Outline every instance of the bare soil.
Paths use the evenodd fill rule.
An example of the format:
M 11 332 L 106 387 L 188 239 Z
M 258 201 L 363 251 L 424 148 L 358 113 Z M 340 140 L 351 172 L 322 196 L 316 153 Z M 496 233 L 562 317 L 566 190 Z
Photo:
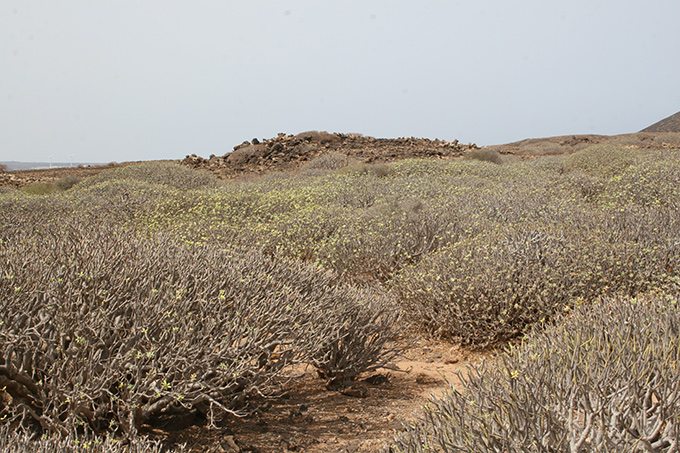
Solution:
M 352 386 L 340 391 L 327 391 L 323 381 L 310 372 L 284 396 L 265 404 L 265 409 L 247 418 L 229 418 L 211 427 L 204 422 L 189 426 L 159 427 L 150 428 L 149 434 L 165 441 L 167 445 L 186 444 L 191 451 L 210 452 L 247 452 L 260 453 L 277 452 L 342 453 L 382 451 L 394 434 L 416 419 L 424 404 L 433 396 L 440 396 L 453 385 L 460 385 L 460 373 L 464 374 L 469 363 L 493 356 L 493 351 L 471 351 L 449 344 L 421 338 L 395 365 L 401 371 L 383 370 L 362 377 Z

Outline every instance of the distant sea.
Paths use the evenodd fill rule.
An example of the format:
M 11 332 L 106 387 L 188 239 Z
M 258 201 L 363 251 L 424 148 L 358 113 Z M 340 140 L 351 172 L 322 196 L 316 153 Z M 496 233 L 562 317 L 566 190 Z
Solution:
M 44 169 L 55 168 L 72 167 L 76 167 L 80 165 L 105 165 L 101 163 L 94 163 L 70 162 L 66 163 L 60 162 L 29 162 L 7 161 L 0 161 L 0 164 L 5 165 L 9 171 L 22 170 Z

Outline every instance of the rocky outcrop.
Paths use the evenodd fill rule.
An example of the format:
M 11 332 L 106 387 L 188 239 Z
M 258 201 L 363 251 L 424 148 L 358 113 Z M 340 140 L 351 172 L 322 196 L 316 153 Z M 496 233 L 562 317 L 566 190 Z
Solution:
M 249 173 L 258 174 L 273 171 L 285 171 L 297 168 L 304 163 L 328 152 L 340 153 L 366 163 L 387 162 L 400 159 L 415 157 L 461 157 L 467 150 L 479 148 L 474 144 L 461 144 L 456 140 L 451 142 L 418 138 L 405 138 L 385 139 L 364 136 L 360 134 L 346 134 L 311 131 L 295 135 L 280 134 L 276 137 L 270 139 L 246 141 L 234 147 L 233 151 L 221 156 L 211 155 L 208 159 L 193 154 L 185 158 L 181 163 L 196 168 L 204 168 L 224 178 L 228 178 Z

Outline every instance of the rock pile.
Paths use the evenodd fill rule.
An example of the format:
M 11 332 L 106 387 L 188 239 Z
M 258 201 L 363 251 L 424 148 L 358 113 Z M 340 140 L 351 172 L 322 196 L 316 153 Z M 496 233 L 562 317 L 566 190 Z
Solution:
M 193 154 L 184 158 L 182 163 L 191 167 L 207 169 L 223 178 L 229 178 L 249 173 L 259 174 L 274 171 L 284 171 L 296 169 L 303 163 L 329 152 L 341 153 L 365 163 L 384 162 L 413 157 L 461 157 L 467 150 L 479 148 L 474 144 L 462 144 L 457 141 L 448 141 L 413 138 L 382 139 L 355 134 L 332 133 L 312 131 L 294 135 L 280 134 L 276 137 L 270 139 L 246 141 L 234 147 L 233 151 L 221 156 L 212 155 L 207 159 Z
M 22 178 L 8 172 L 0 172 L 0 188 L 5 186 L 18 188 L 39 181 L 35 178 Z

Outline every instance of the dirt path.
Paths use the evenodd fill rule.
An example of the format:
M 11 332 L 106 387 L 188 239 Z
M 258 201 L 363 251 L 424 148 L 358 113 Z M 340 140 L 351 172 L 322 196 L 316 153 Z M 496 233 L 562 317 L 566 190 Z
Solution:
M 382 370 L 361 380 L 353 387 L 343 392 L 325 390 L 322 382 L 312 372 L 296 386 L 286 397 L 274 402 L 261 412 L 247 419 L 228 420 L 216 428 L 197 426 L 174 432 L 154 431 L 171 442 L 185 443 L 194 451 L 221 452 L 285 452 L 289 451 L 314 453 L 343 452 L 379 452 L 395 432 L 414 419 L 431 395 L 440 395 L 451 385 L 459 384 L 458 372 L 464 372 L 469 362 L 480 360 L 491 353 L 474 353 L 443 343 L 421 340 L 396 365 L 401 371 Z

